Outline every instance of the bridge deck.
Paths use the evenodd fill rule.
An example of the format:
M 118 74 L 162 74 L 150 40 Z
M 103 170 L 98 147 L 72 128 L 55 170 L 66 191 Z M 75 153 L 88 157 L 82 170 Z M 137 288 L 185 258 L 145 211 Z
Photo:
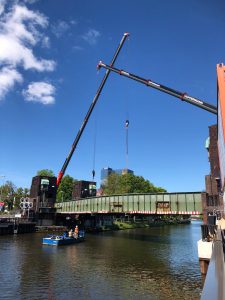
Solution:
M 139 214 L 180 214 L 197 215 L 202 214 L 201 192 L 188 192 L 186 193 L 163 193 L 153 194 L 149 193 L 145 194 L 133 194 L 123 195 L 103 196 L 91 198 L 80 199 L 56 204 L 57 213 L 80 213 L 78 214 L 97 213 L 101 214 L 104 213 L 116 213 Z

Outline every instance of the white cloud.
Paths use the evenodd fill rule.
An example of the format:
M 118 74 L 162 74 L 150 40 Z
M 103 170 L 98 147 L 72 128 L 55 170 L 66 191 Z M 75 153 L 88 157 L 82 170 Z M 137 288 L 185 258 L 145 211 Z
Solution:
M 68 22 L 62 21 L 64 20 L 60 20 L 51 26 L 52 32 L 57 38 L 59 38 L 65 34 L 71 27 L 76 25 L 79 23 L 75 20 L 72 20 Z
M 60 37 L 67 31 L 69 30 L 70 26 L 69 24 L 64 21 L 61 20 L 59 21 L 54 25 L 52 25 L 52 31 L 55 36 L 59 38 Z
M 8 64 L 14 67 L 17 67 L 18 65 L 22 65 L 25 70 L 32 69 L 34 69 L 38 71 L 53 71 L 55 67 L 55 62 L 51 60 L 39 59 L 36 58 L 33 53 L 32 49 L 29 48 L 22 44 L 12 37 L 3 35 L 0 34 L 0 63 L 4 64 Z
M 79 23 L 75 20 L 71 20 L 70 23 L 72 25 L 77 25 Z
M 23 79 L 22 78 L 21 74 L 19 74 L 16 70 L 9 67 L 2 67 L 4 68 L 0 69 L 0 98 L 3 98 L 6 93 L 13 87 L 16 82 L 22 82 Z
M 11 72 L 4 73 L 4 78 L 8 74 L 11 84 L 6 86 L 3 93 L 0 94 L 0 101 L 7 92 L 7 86 L 10 88 L 17 82 L 21 82 L 23 76 L 19 73 L 18 68 L 21 67 L 25 70 L 33 69 L 40 72 L 47 71 L 53 71 L 56 65 L 54 61 L 36 57 L 33 50 L 36 45 L 41 42 L 47 45 L 48 41 L 48 37 L 44 36 L 40 31 L 41 28 L 45 29 L 48 25 L 48 21 L 46 17 L 40 13 L 32 11 L 23 5 L 19 5 L 17 0 L 7 14 L 4 10 L 4 1 L 0 0 L 0 22 L 0 64 L 3 68 L 5 67 Z M 17 76 L 12 76 L 13 74 L 17 74 Z
M 84 49 L 80 46 L 76 45 L 77 46 L 73 46 L 72 49 L 76 51 L 80 51 Z
M 101 34 L 100 33 L 100 32 L 94 29 L 89 29 L 89 31 L 82 36 L 83 39 L 91 45 L 95 45 L 97 42 L 97 41 Z
M 5 6 L 6 0 L 0 0 L 0 15 L 4 12 L 4 8 Z
M 51 104 L 53 104 L 55 101 L 54 94 L 55 96 L 55 87 L 52 85 L 48 83 L 44 82 L 31 82 L 33 83 L 29 84 L 27 90 L 24 90 L 23 93 L 24 96 L 27 101 L 38 102 L 46 105 Z
M 32 4 L 39 1 L 40 0 L 24 0 L 25 3 Z
M 42 40 L 42 47 L 45 48 L 50 48 L 50 41 L 49 37 L 45 36 Z
M 39 13 L 36 13 L 26 8 L 21 6 L 15 5 L 13 11 L 5 16 L 0 23 L 0 63 L 5 63 L 13 65 L 21 64 L 26 69 L 35 69 L 39 71 L 45 71 L 43 70 L 51 71 L 54 69 L 55 65 L 54 61 L 50 60 L 38 59 L 34 56 L 33 51 L 30 46 L 34 46 L 39 40 L 39 32 L 37 31 L 35 26 L 39 25 L 39 26 L 43 27 L 47 27 L 47 19 Z M 30 22 L 27 26 L 23 23 L 28 21 Z

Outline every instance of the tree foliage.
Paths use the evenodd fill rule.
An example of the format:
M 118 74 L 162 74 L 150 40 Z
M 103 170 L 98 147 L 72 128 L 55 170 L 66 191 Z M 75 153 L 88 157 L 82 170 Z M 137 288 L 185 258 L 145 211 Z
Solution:
M 51 170 L 47 169 L 44 169 L 37 171 L 37 175 L 40 176 L 53 176 L 51 177 L 55 176 L 54 172 Z
M 20 201 L 22 197 L 28 197 L 29 195 L 29 189 L 27 188 L 21 188 L 23 187 L 18 188 L 10 181 L 6 181 L 6 183 L 0 187 L 0 197 L 2 202 L 5 202 L 6 207 L 7 205 L 8 210 L 12 210 L 14 208 L 19 208 Z
M 137 193 L 156 193 L 165 192 L 167 191 L 163 188 L 154 186 L 150 181 L 146 180 L 141 176 L 137 176 L 129 173 L 121 175 L 114 173 L 110 174 L 105 184 L 102 188 L 103 188 L 103 194 L 108 195 L 118 194 Z
M 3 185 L 2 185 L 0 189 L 1 189 L 0 192 L 1 196 L 5 196 L 4 197 L 8 196 L 12 196 L 16 190 L 16 186 L 10 181 L 5 181 L 7 182 Z
M 17 208 L 19 207 L 20 202 L 21 198 L 24 198 L 29 197 L 29 190 L 28 188 L 24 188 L 20 187 L 18 188 L 17 188 L 15 192 L 13 197 L 14 201 L 14 207 Z
M 72 200 L 72 194 L 74 182 L 77 180 L 68 175 L 67 175 L 63 177 L 57 191 L 57 202 L 67 201 Z

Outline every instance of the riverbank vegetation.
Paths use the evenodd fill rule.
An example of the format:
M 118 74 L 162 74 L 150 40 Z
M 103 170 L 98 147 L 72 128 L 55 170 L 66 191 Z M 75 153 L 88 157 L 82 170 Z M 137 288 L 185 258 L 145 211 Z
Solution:
M 118 218 L 119 219 L 115 219 L 111 225 L 104 225 L 94 228 L 86 228 L 87 233 L 88 232 L 100 232 L 109 231 L 124 230 L 131 229 L 144 228 L 159 227 L 169 225 L 188 224 L 191 222 L 190 218 L 183 219 L 183 217 L 181 216 L 162 216 L 158 217 L 153 217 L 150 219 L 146 218 L 146 219 L 135 219 L 126 220 Z

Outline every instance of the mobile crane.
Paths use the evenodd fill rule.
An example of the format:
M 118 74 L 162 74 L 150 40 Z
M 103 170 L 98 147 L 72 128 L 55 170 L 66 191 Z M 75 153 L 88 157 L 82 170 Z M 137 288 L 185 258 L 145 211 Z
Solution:
M 177 91 L 173 89 L 144 78 L 138 76 L 123 70 L 118 69 L 113 66 L 122 47 L 126 39 L 129 35 L 129 33 L 124 33 L 124 34 L 109 66 L 101 61 L 100 61 L 97 66 L 98 69 L 102 67 L 106 69 L 106 72 L 95 95 L 81 126 L 73 143 L 70 151 L 58 175 L 57 180 L 57 186 L 59 186 L 61 180 L 64 175 L 68 165 L 74 152 L 82 134 L 86 126 L 92 112 L 96 104 L 110 72 L 114 72 L 120 75 L 124 76 L 158 90 L 171 95 L 189 103 L 196 106 L 208 111 L 214 114 L 217 114 L 217 107 L 210 104 L 194 97 L 189 96 L 188 94 Z M 94 175 L 94 169 L 93 172 Z
M 73 143 L 70 151 L 59 173 L 58 174 L 57 181 L 57 185 L 58 187 L 61 181 L 61 180 L 64 175 L 68 165 L 74 152 L 82 134 L 86 126 L 92 112 L 95 106 L 103 88 L 108 77 L 110 72 L 110 70 L 106 70 L 106 72 L 101 82 L 96 94 L 93 99 L 93 100 L 85 117 L 81 126 Z M 124 34 L 116 51 L 114 55 L 110 65 L 113 66 L 126 39 L 129 35 L 129 33 L 124 33 Z

